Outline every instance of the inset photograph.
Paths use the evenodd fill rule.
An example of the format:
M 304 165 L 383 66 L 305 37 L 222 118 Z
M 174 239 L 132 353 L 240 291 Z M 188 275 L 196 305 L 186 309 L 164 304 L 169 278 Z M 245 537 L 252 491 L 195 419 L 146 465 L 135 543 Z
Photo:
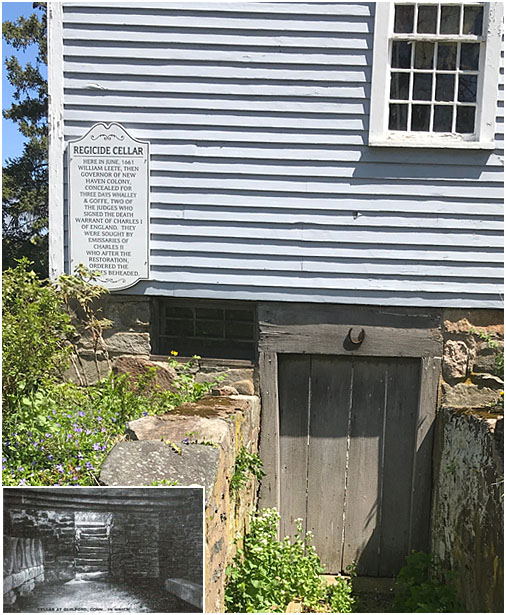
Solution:
M 36 488 L 7 488 L 3 489 L 4 535 L 3 606 L 6 613 L 77 612 L 170 613 L 203 612 L 203 487 L 129 487 L 89 487 Z

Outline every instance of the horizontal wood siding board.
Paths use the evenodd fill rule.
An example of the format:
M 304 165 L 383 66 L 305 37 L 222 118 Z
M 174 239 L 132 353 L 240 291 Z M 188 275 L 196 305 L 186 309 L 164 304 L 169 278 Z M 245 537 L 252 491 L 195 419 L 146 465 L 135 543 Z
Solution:
M 417 276 L 423 279 L 426 276 L 440 277 L 445 275 L 449 278 L 458 277 L 484 278 L 502 280 L 504 276 L 502 263 L 480 265 L 468 262 L 462 263 L 452 262 L 445 266 L 436 261 L 412 262 L 389 260 L 372 262 L 364 258 L 322 259 L 311 259 L 297 260 L 286 257 L 275 257 L 260 258 L 256 255 L 238 254 L 195 253 L 192 249 L 190 253 L 168 251 L 152 253 L 150 261 L 154 269 L 166 267 L 168 262 L 173 267 L 179 267 L 184 270 L 194 268 L 251 270 L 272 272 L 279 271 L 304 271 L 318 273 L 348 274 L 377 275 L 395 275 L 401 278 L 405 275 L 409 277 Z
M 346 227 L 328 226 L 324 229 L 320 228 L 313 224 L 286 225 L 281 222 L 276 225 L 257 223 L 209 223 L 187 220 L 159 220 L 151 223 L 151 233 L 156 234 L 189 235 L 198 235 L 202 237 L 245 237 L 260 236 L 266 239 L 282 239 L 296 241 L 304 241 L 340 243 L 345 239 L 349 243 L 375 243 L 378 237 L 376 229 L 362 228 L 347 229 Z M 484 246 L 496 248 L 501 248 L 503 244 L 502 233 L 481 230 L 472 232 L 466 230 L 437 232 L 430 229 L 384 229 L 382 231 L 382 244 L 403 245 L 431 245 L 480 248 Z
M 139 11 L 150 14 L 161 11 L 166 12 L 176 10 L 180 13 L 196 15 L 203 17 L 208 13 L 240 13 L 253 14 L 258 13 L 263 14 L 267 13 L 274 18 L 278 17 L 282 19 L 288 14 L 336 16 L 355 16 L 368 17 L 374 15 L 374 3 L 368 2 L 340 3 L 301 3 L 296 5 L 288 3 L 243 3 L 239 2 L 229 3 L 204 3 L 192 2 L 185 7 L 181 2 L 166 2 L 162 4 L 158 2 L 143 2 L 141 6 L 137 3 L 126 2 L 121 5 L 121 12 L 132 10 L 136 15 Z M 65 13 L 77 12 L 82 13 L 93 6 L 93 11 L 87 11 L 93 14 L 104 7 L 103 1 L 91 1 L 86 3 L 72 2 L 65 3 Z M 110 11 L 118 10 L 111 6 Z
M 266 272 L 245 269 L 240 272 L 225 269 L 220 271 L 201 268 L 181 269 L 174 267 L 151 267 L 151 271 L 156 274 L 156 279 L 161 281 L 188 282 L 198 284 L 242 284 L 252 288 L 257 287 L 292 288 L 314 290 L 324 289 L 338 291 L 354 290 L 359 291 L 365 287 L 372 290 L 396 292 L 409 291 L 416 292 L 422 283 L 424 291 L 428 293 L 440 293 L 444 292 L 458 294 L 467 278 L 459 279 L 445 279 L 439 278 L 431 279 L 427 276 L 422 280 L 415 276 L 397 276 L 375 275 L 373 279 L 369 274 L 331 274 L 308 272 Z M 488 279 L 481 278 L 473 281 L 473 289 L 475 293 L 487 295 L 502 289 L 494 278 Z
M 367 262 L 391 260 L 404 261 L 440 262 L 442 265 L 455 263 L 457 267 L 467 266 L 475 261 L 485 261 L 495 266 L 503 264 L 504 256 L 502 247 L 491 249 L 470 249 L 465 247 L 441 249 L 431 246 L 422 246 L 415 248 L 408 246 L 397 246 L 395 251 L 389 246 L 350 244 L 341 243 L 337 245 L 323 242 L 309 242 L 305 244 L 294 241 L 279 241 L 275 239 L 268 240 L 264 239 L 261 245 L 255 246 L 254 255 L 275 258 L 281 255 L 285 256 L 296 250 L 299 258 L 315 258 L 331 263 L 333 259 L 362 259 L 367 258 Z M 153 256 L 164 255 L 172 251 L 215 254 L 220 250 L 224 255 L 229 254 L 247 258 L 252 256 L 251 244 L 247 239 L 221 238 L 202 238 L 198 236 L 177 236 L 165 235 L 152 238 L 157 241 L 157 247 L 152 249 Z
M 141 282 L 128 292 L 179 296 L 329 302 L 411 305 L 497 305 L 502 259 L 502 151 L 448 151 L 421 148 L 407 153 L 401 148 L 368 149 L 369 97 L 375 3 L 223 3 L 110 3 L 64 3 L 65 110 L 64 139 L 79 139 L 95 121 L 119 121 L 137 138 L 151 141 L 151 282 Z M 497 143 L 502 146 L 504 105 L 498 104 Z
M 296 224 L 303 223 L 321 225 L 371 226 L 392 227 L 397 228 L 408 227 L 446 229 L 452 229 L 458 225 L 462 229 L 503 230 L 503 218 L 498 215 L 491 215 L 479 217 L 471 214 L 467 216 L 457 216 L 437 214 L 410 213 L 402 215 L 384 212 L 360 212 L 347 210 L 330 213 L 315 208 L 310 210 L 285 208 L 278 210 L 274 205 L 271 210 L 264 208 L 257 208 L 239 203 L 235 206 L 222 206 L 196 207 L 154 204 L 151 209 L 152 221 L 169 219 L 173 220 L 182 219 L 188 220 L 221 221 L 269 222 L 275 225 L 281 222 L 287 224 Z
M 410 292 L 399 292 L 359 290 L 350 291 L 342 290 L 338 292 L 324 289 L 307 289 L 266 288 L 224 284 L 202 284 L 166 282 L 153 279 L 149 281 L 141 281 L 129 289 L 129 295 L 150 295 L 186 298 L 219 299 L 227 299 L 251 301 L 274 301 L 299 302 L 307 301 L 318 303 L 336 304 L 336 303 L 380 306 L 391 305 L 402 307 L 415 305 L 428 308 L 435 307 L 478 308 L 503 309 L 503 296 L 500 291 L 487 295 L 474 294 L 467 287 L 466 294 L 428 293 L 420 289 Z

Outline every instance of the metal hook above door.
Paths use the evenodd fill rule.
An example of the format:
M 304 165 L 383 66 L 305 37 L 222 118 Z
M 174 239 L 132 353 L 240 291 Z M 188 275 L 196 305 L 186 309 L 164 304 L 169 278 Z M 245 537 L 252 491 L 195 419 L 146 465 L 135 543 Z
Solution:
M 365 330 L 362 328 L 358 334 L 358 336 L 354 336 L 353 331 L 353 326 L 349 331 L 344 341 L 344 348 L 347 350 L 354 350 L 358 349 L 363 342 L 365 338 Z

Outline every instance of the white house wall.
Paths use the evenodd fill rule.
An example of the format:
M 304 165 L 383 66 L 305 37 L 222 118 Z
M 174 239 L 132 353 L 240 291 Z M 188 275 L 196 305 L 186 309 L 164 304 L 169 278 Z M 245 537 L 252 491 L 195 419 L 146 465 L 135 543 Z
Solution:
M 367 146 L 375 3 L 284 4 L 146 3 L 63 3 L 64 95 L 64 141 L 79 138 L 96 122 L 119 121 L 135 138 L 151 141 L 151 281 L 138 283 L 129 293 L 208 298 L 431 306 L 499 307 L 502 277 L 502 151 L 371 148 Z M 503 147 L 503 91 L 501 86 L 497 123 L 497 147 Z

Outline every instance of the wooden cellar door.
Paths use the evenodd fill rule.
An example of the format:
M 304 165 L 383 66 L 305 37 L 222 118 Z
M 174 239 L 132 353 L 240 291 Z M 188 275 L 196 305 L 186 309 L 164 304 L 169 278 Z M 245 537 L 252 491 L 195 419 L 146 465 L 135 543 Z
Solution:
M 417 455 L 418 404 L 422 361 L 416 358 L 398 358 L 316 355 L 280 354 L 278 358 L 281 536 L 294 535 L 296 518 L 303 518 L 303 529 L 314 533 L 314 544 L 328 572 L 336 573 L 344 570 L 355 561 L 359 575 L 389 577 L 397 573 L 410 549 L 426 545 L 428 538 L 431 460 L 430 454 Z M 422 445 L 425 451 L 432 447 L 431 434 Z

